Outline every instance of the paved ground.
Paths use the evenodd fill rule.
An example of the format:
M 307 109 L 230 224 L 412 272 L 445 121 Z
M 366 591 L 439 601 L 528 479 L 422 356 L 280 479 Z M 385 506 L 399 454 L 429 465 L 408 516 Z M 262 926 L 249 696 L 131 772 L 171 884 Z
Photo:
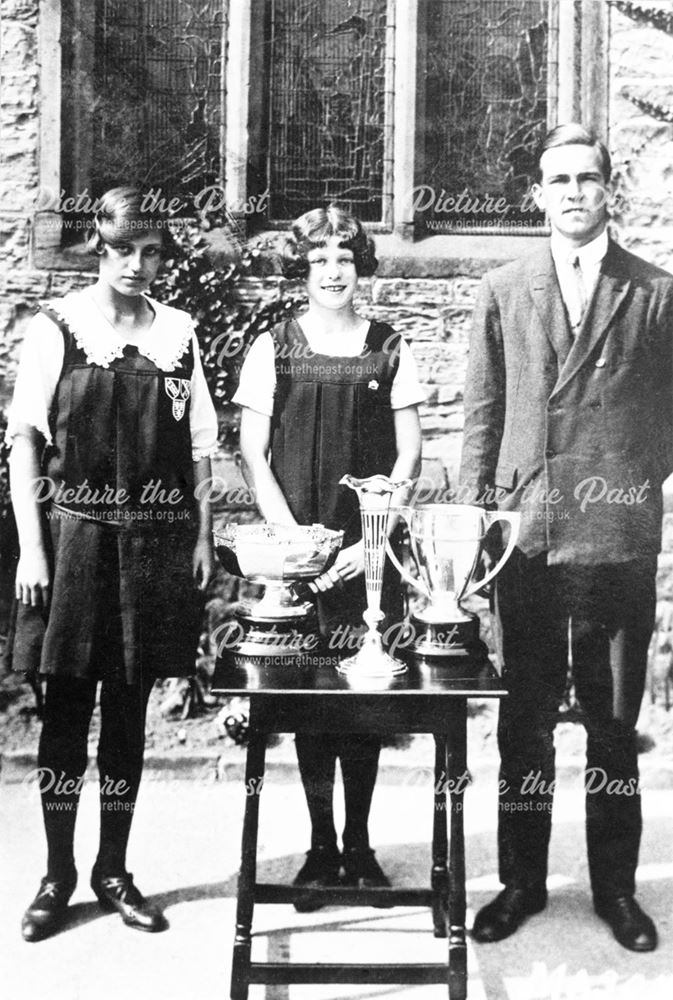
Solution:
M 35 945 L 23 943 L 19 930 L 21 914 L 37 887 L 43 864 L 43 844 L 36 790 L 17 783 L 1 783 L 0 875 L 3 903 L 0 912 L 0 990 L 10 1000 L 208 1000 L 228 997 L 235 893 L 244 791 L 240 780 L 212 781 L 212 777 L 166 778 L 166 771 L 149 771 L 141 793 L 129 862 L 142 890 L 164 906 L 171 926 L 164 934 L 149 936 L 125 928 L 117 915 L 102 915 L 87 884 L 97 844 L 96 785 L 86 783 L 76 840 L 81 882 L 73 898 L 69 925 L 54 938 Z M 639 876 L 639 899 L 659 924 L 661 944 L 657 952 L 639 957 L 620 948 L 590 908 L 583 836 L 583 808 L 578 779 L 570 769 L 564 774 L 557 797 L 552 848 L 549 907 L 506 942 L 490 946 L 468 945 L 469 1000 L 662 1000 L 673 995 L 673 789 L 644 781 L 646 821 Z M 428 910 L 331 909 L 302 917 L 285 905 L 257 908 L 255 955 L 300 961 L 335 960 L 340 954 L 350 961 L 443 961 L 446 944 L 433 938 Z M 382 865 L 397 884 L 422 884 L 428 876 L 432 801 L 417 769 L 403 774 L 386 766 L 377 787 L 370 832 Z M 260 872 L 265 881 L 292 879 L 306 847 L 307 817 L 301 789 L 286 766 L 270 775 L 261 802 Z M 496 773 L 491 765 L 476 768 L 476 781 L 467 793 L 466 814 L 469 926 L 475 910 L 497 890 L 495 847 Z M 447 997 L 445 987 L 251 987 L 250 1000 L 313 1000 L 386 996 L 417 1000 Z

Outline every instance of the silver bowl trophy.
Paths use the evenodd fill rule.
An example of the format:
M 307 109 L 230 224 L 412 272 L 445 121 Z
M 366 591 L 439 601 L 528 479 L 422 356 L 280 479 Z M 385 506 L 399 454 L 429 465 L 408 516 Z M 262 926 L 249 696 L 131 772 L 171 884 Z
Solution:
M 417 659 L 435 658 L 466 653 L 476 648 L 479 641 L 479 617 L 462 607 L 462 601 L 479 590 L 495 577 L 512 553 L 518 538 L 520 513 L 487 511 L 475 506 L 460 504 L 430 504 L 417 507 L 399 507 L 394 510 L 404 518 L 409 529 L 411 551 L 421 579 L 416 579 L 402 566 L 389 545 L 386 552 L 403 579 L 427 599 L 427 606 L 411 616 L 411 650 Z M 486 534 L 495 522 L 504 522 L 510 525 L 509 537 L 503 553 L 497 562 L 481 578 L 474 580 Z
M 259 523 L 249 525 L 229 524 L 214 533 L 214 543 L 221 562 L 226 570 L 265 588 L 262 598 L 252 604 L 243 604 L 236 612 L 238 627 L 230 651 L 240 657 L 273 657 L 285 662 L 296 660 L 316 648 L 318 629 L 314 603 L 309 599 L 313 591 L 309 583 L 330 568 L 341 546 L 344 532 L 328 529 L 319 524 L 308 526 Z

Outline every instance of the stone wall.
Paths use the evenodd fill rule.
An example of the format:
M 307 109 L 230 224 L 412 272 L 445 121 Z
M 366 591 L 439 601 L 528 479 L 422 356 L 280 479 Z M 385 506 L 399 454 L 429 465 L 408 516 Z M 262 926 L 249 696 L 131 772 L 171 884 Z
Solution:
M 673 113 L 673 37 L 647 24 L 637 23 L 612 6 L 610 21 L 610 65 L 611 69 L 609 114 L 610 144 L 618 195 L 624 207 L 619 219 L 619 238 L 623 245 L 669 271 L 673 270 L 673 124 L 658 121 L 635 104 L 632 98 L 668 107 Z M 665 504 L 663 550 L 659 560 L 659 617 L 663 632 L 671 627 L 673 611 L 673 476 L 664 487 Z M 671 3 L 639 0 L 639 7 L 671 11 Z M 667 659 L 663 669 L 669 669 Z
M 23 272 L 27 265 L 30 228 L 30 203 L 35 200 L 38 187 L 38 84 L 37 31 L 38 3 L 24 0 L 0 0 L 0 211 L 0 407 L 4 402 L 7 394 L 2 384 L 14 368 L 16 343 L 21 333 L 21 319 L 30 300 L 30 292 L 24 293 L 22 283 L 30 285 L 31 281 Z M 33 275 L 32 280 L 38 283 L 44 282 L 44 276 Z
M 673 125 L 659 121 L 634 104 L 634 99 L 664 106 L 673 112 L 673 36 L 646 24 L 637 23 L 612 6 L 611 13 L 610 59 L 611 72 L 609 117 L 610 143 L 618 194 L 625 201 L 620 223 L 623 244 L 635 252 L 669 270 L 673 270 Z M 639 7 L 671 10 L 671 3 L 639 1 Z
M 38 0 L 0 0 L 0 379 L 0 408 L 5 408 L 10 397 L 19 349 L 26 323 L 41 301 L 86 284 L 92 279 L 80 271 L 51 271 L 34 269 L 31 265 L 30 244 L 32 214 L 39 195 L 39 121 L 40 101 L 38 71 Z

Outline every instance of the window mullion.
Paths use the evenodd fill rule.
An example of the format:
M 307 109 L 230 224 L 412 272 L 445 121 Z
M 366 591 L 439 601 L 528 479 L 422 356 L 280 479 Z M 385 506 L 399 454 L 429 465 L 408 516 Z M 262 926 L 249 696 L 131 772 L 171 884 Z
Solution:
M 41 0 L 38 41 L 41 81 L 39 171 L 40 181 L 40 196 L 34 222 L 33 251 L 52 250 L 60 246 L 61 238 L 60 215 L 56 208 L 61 185 L 61 46 L 53 41 L 61 38 L 61 0 Z
M 414 187 L 416 132 L 416 89 L 418 6 L 417 0 L 394 0 L 395 37 L 395 63 L 393 199 L 393 226 L 395 234 L 404 239 L 413 239 L 414 223 L 411 193 Z
M 226 67 L 226 146 L 225 169 L 225 199 L 233 218 L 244 227 L 245 217 L 242 207 L 247 203 L 247 168 L 250 142 L 249 133 L 250 67 L 252 20 L 252 0 L 236 0 L 229 8 L 228 43 Z
M 607 3 L 591 0 L 582 0 L 581 111 L 582 123 L 602 139 L 606 139 L 608 131 L 608 80 L 607 67 L 608 21 L 609 13 Z

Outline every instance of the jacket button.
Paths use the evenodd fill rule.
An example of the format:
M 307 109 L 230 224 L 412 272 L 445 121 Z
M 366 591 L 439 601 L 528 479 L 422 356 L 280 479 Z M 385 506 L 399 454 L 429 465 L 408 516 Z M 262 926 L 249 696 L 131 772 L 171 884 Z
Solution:
M 595 367 L 600 368 L 604 367 L 606 364 L 606 359 L 603 357 L 601 357 L 597 359 L 595 363 Z
M 555 451 L 551 449 L 547 449 L 545 452 L 545 457 L 549 459 L 552 459 L 557 456 Z
M 602 403 L 598 400 L 591 400 L 589 404 L 590 408 L 595 409 L 601 408 Z

